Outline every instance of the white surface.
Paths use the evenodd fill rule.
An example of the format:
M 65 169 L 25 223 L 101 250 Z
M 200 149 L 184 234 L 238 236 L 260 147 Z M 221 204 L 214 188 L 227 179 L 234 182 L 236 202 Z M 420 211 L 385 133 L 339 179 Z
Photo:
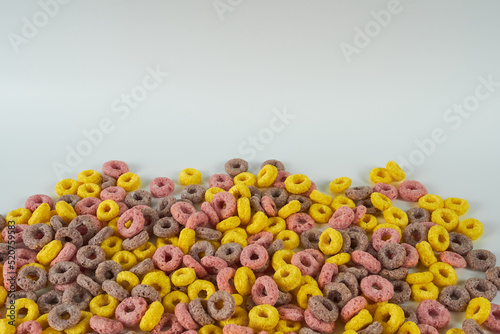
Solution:
M 112 159 L 123 159 L 141 176 L 145 185 L 156 175 L 176 178 L 181 168 L 192 167 L 200 169 L 205 176 L 222 171 L 224 162 L 232 157 L 243 157 L 251 162 L 251 171 L 256 172 L 261 161 L 270 158 L 283 159 L 289 171 L 307 173 L 325 192 L 330 179 L 345 175 L 351 177 L 356 185 L 365 184 L 371 167 L 384 165 L 387 160 L 416 159 L 409 178 L 421 180 L 432 194 L 467 198 L 471 206 L 468 216 L 480 219 L 485 225 L 485 235 L 475 246 L 491 249 L 500 257 L 497 197 L 500 162 L 498 157 L 500 88 L 499 83 L 467 118 L 447 113 L 454 105 L 473 101 L 472 95 L 489 93 L 483 88 L 476 90 L 483 77 L 500 83 L 499 1 L 483 1 L 479 4 L 465 1 L 429 2 L 402 0 L 398 6 L 386 1 L 254 1 L 220 0 L 230 6 L 220 19 L 212 1 L 74 1 L 59 6 L 45 26 L 25 37 L 17 52 L 9 40 L 22 37 L 26 20 L 43 19 L 38 1 L 0 2 L 0 103 L 1 123 L 0 214 L 21 206 L 28 196 L 35 193 L 54 194 L 53 187 L 60 177 L 74 177 L 83 169 L 99 169 L 103 162 Z M 90 147 L 88 154 L 57 176 L 54 167 L 56 163 L 67 165 L 68 150 L 85 147 L 83 131 L 91 131 L 107 120 L 112 129 Z M 354 45 L 358 29 L 379 28 L 371 11 L 394 10 L 386 25 L 348 60 L 341 51 L 342 42 Z M 150 90 L 146 98 L 133 109 L 120 102 L 121 95 L 139 91 L 145 76 L 155 68 L 170 75 L 146 82 Z M 417 153 L 417 143 L 430 138 L 437 128 L 446 139 L 429 154 Z M 290 112 L 293 116 L 283 127 L 273 110 Z M 249 150 L 251 138 L 260 136 L 258 149 Z M 272 125 L 272 141 L 265 137 Z

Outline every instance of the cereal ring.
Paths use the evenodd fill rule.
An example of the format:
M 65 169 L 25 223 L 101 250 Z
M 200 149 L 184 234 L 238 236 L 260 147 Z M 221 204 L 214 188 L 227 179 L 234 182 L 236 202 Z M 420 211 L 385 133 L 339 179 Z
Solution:
M 144 190 L 137 190 L 128 193 L 124 200 L 125 204 L 130 208 L 135 207 L 133 206 L 144 205 L 149 206 L 151 203 L 151 193 L 148 192 Z
M 156 210 L 160 218 L 166 217 L 170 217 L 172 216 L 170 211 L 173 204 L 174 204 L 178 201 L 177 200 L 174 196 L 170 195 L 161 199 L 156 208 Z
M 205 195 L 206 189 L 202 186 L 196 184 L 192 184 L 187 186 L 182 190 L 181 194 L 181 198 L 190 200 L 193 203 L 200 203 L 204 201 L 205 199 Z
M 491 307 L 490 301 L 482 297 L 478 297 L 473 299 L 472 299 L 466 309 L 465 315 L 467 319 L 474 319 L 478 324 L 482 324 L 488 317 L 490 313 Z
M 464 219 L 464 220 L 458 223 L 457 232 L 465 235 L 471 239 L 472 240 L 476 240 L 482 236 L 483 232 L 483 224 L 478 220 L 473 218 Z
M 229 319 L 234 314 L 236 305 L 233 296 L 227 292 L 222 290 L 219 290 L 210 296 L 207 301 L 207 309 L 210 316 L 214 319 L 220 321 Z
M 469 208 L 469 204 L 465 199 L 457 198 L 447 198 L 444 202 L 445 207 L 454 211 L 460 216 L 464 215 L 468 210 Z
M 394 288 L 391 282 L 379 276 L 372 275 L 366 277 L 362 279 L 360 284 L 360 288 L 364 295 L 373 301 L 380 302 L 387 301 L 393 297 L 394 293 Z
M 410 300 L 411 296 L 411 290 L 410 285 L 406 282 L 402 280 L 394 280 L 396 281 L 391 281 L 392 286 L 393 284 L 394 289 L 394 293 L 393 297 L 389 300 L 390 303 L 397 304 L 402 304 Z
M 101 201 L 110 200 L 117 202 L 123 201 L 125 198 L 127 194 L 125 190 L 124 189 L 120 187 L 113 186 L 105 189 L 101 191 L 100 196 Z
M 324 333 L 332 333 L 335 327 L 335 323 L 330 323 L 324 322 L 318 319 L 311 309 L 310 310 L 309 308 L 305 310 L 304 315 L 304 319 L 307 325 L 312 329 L 319 332 Z M 338 315 L 338 310 L 337 313 Z
M 65 261 L 64 262 L 60 262 L 56 264 L 49 269 L 48 275 L 48 279 L 51 283 L 55 285 L 66 284 L 70 283 L 75 280 L 80 273 L 79 265 L 73 262 Z
M 207 309 L 207 300 L 200 298 L 195 298 L 189 302 L 188 307 L 189 312 L 193 319 L 197 323 L 201 326 L 204 326 L 214 324 L 214 319 L 208 314 Z
M 241 173 L 247 172 L 248 168 L 248 164 L 245 160 L 237 158 L 236 159 L 232 159 L 226 162 L 225 165 L 225 170 L 231 177 L 235 177 L 237 175 Z
M 90 327 L 98 333 L 103 334 L 116 334 L 120 333 L 123 329 L 123 324 L 118 321 L 98 316 L 92 316 L 89 323 Z
M 451 318 L 450 312 L 440 303 L 434 300 L 423 300 L 418 306 L 416 311 L 418 320 L 422 323 L 426 324 L 435 328 L 439 329 L 447 326 Z
M 297 267 L 300 271 L 302 275 L 315 276 L 320 269 L 321 265 L 313 255 L 304 251 L 294 253 L 291 260 L 291 264 Z
M 253 269 L 259 269 L 266 265 L 269 258 L 269 256 L 265 248 L 260 245 L 256 244 L 252 244 L 244 247 L 240 255 L 240 261 L 242 265 L 248 268 Z
M 106 280 L 115 280 L 117 276 L 121 271 L 122 273 L 122 267 L 116 262 L 112 260 L 107 260 L 109 261 L 103 261 L 97 265 L 95 272 L 95 280 L 100 284 L 101 284 Z
M 14 333 L 17 334 L 42 334 L 42 327 L 38 321 L 32 320 L 31 321 L 27 321 L 21 324 L 17 327 L 17 332 L 14 328 Z M 8 334 L 10 332 L 6 331 L 2 331 L 2 333 Z
M 96 269 L 99 264 L 105 261 L 105 254 L 102 248 L 98 246 L 93 245 L 84 246 L 79 249 L 76 255 L 76 260 L 78 264 L 84 268 L 89 269 Z
M 257 278 L 252 288 L 252 298 L 254 302 L 258 305 L 264 304 L 275 305 L 278 298 L 278 287 L 275 281 L 271 277 L 267 276 L 262 276 Z
M 112 280 L 105 280 L 102 284 L 102 290 L 112 297 L 113 297 L 121 301 L 129 297 L 129 295 L 128 291 L 124 289 L 121 285 L 116 282 Z
M 391 200 L 395 200 L 398 196 L 398 192 L 397 188 L 392 185 L 385 183 L 378 183 L 374 185 L 372 190 L 373 192 L 377 192 L 382 194 Z
M 408 274 L 408 268 L 403 267 L 395 269 L 391 270 L 390 270 L 383 268 L 379 273 L 379 275 L 388 280 L 401 280 L 405 279 Z M 433 279 L 429 280 L 432 281 L 432 280 Z
M 338 229 L 344 229 L 350 226 L 354 221 L 354 213 L 352 209 L 347 206 L 341 206 L 341 207 L 337 209 L 328 222 L 328 223 L 331 228 Z
M 465 287 L 469 293 L 471 298 L 483 297 L 491 301 L 494 299 L 497 294 L 497 290 L 496 286 L 489 281 L 485 279 L 481 278 L 470 278 L 465 281 Z
M 359 313 L 362 309 L 364 309 L 367 303 L 366 299 L 362 296 L 358 296 L 350 300 L 342 309 L 340 315 L 342 321 L 347 322 L 354 316 Z
M 83 310 L 87 309 L 92 298 L 92 296 L 89 291 L 85 289 L 78 285 L 74 285 L 69 287 L 63 292 L 61 300 L 61 304 L 71 304 L 75 306 L 79 309 L 83 311 Z
M 87 243 L 101 228 L 101 223 L 95 216 L 87 215 L 81 215 L 73 219 L 68 226 L 68 229 L 75 229 L 81 234 L 83 243 Z
M 500 323 L 499 318 L 500 320 L 499 314 L 500 310 L 500 306 L 496 304 L 491 304 L 491 310 L 488 317 L 487 318 L 483 323 L 484 326 L 490 330 L 494 332 L 500 332 Z
M 403 241 L 408 244 L 414 247 L 420 242 L 425 241 L 427 241 L 428 231 L 427 227 L 426 227 L 420 223 L 410 223 L 403 231 Z
M 208 256 L 212 256 L 215 254 L 215 250 L 213 246 L 210 242 L 206 241 L 197 241 L 191 248 L 189 252 L 189 256 L 190 254 L 196 261 L 200 262 L 201 258 L 199 257 Z
M 189 312 L 188 304 L 186 303 L 180 303 L 176 305 L 175 310 L 175 315 L 180 324 L 185 328 L 189 330 L 196 330 L 200 327 L 195 321 Z
M 163 198 L 168 196 L 172 194 L 175 188 L 175 186 L 174 182 L 170 179 L 166 177 L 158 177 L 154 179 L 153 179 L 150 184 L 150 191 L 153 196 L 157 198 Z
M 25 266 L 18 272 L 17 277 L 17 285 L 22 289 L 26 291 L 36 291 L 42 289 L 46 286 L 47 282 L 47 275 L 46 271 L 40 268 L 33 266 Z
M 135 209 L 129 209 L 122 215 L 120 217 L 117 224 L 117 228 L 120 235 L 126 238 L 132 237 L 136 235 L 143 230 L 145 221 L 144 215 L 139 210 Z
M 484 332 L 474 319 L 466 319 L 462 324 L 462 328 L 465 334 L 484 334 Z
M 25 203 L 25 208 L 33 212 L 42 204 L 47 203 L 52 211 L 54 208 L 54 203 L 51 197 L 47 195 L 39 194 L 29 196 Z
M 365 269 L 366 268 L 370 273 L 375 274 L 381 271 L 381 264 L 377 259 L 367 252 L 361 251 L 355 250 L 357 251 L 352 252 L 351 257 L 352 255 L 352 260 L 354 263 L 362 265 Z
M 52 290 L 43 294 L 38 298 L 37 302 L 39 309 L 41 313 L 49 313 L 52 308 L 61 304 L 62 304 L 62 302 L 63 292 L 56 290 Z
M 116 319 L 124 325 L 128 327 L 133 327 L 138 324 L 146 312 L 147 308 L 147 302 L 143 298 L 139 297 L 129 297 L 124 300 L 116 307 L 115 314 Z
M 30 225 L 26 228 L 22 234 L 22 239 L 25 245 L 29 248 L 35 250 L 40 250 L 46 245 L 53 240 L 54 236 L 54 232 L 52 228 L 48 225 L 44 223 L 37 223 L 39 224 Z
M 398 232 L 397 230 L 390 228 L 380 228 L 375 231 L 372 236 L 372 245 L 375 250 L 378 251 L 385 245 L 389 243 L 399 243 L 401 236 Z
M 230 193 L 226 192 L 222 192 L 215 194 L 213 199 L 210 204 L 217 214 L 220 219 L 226 219 L 234 215 L 236 211 L 236 207 L 237 207 L 235 198 Z
M 154 224 L 153 228 L 153 232 L 155 236 L 166 238 L 172 237 L 176 235 L 180 232 L 180 226 L 178 222 L 172 217 L 165 217 L 160 219 Z
M 77 277 L 76 281 L 78 285 L 87 290 L 94 296 L 96 296 L 102 293 L 101 285 L 93 280 L 93 279 L 83 274 L 79 274 Z
M 410 202 L 417 202 L 419 198 L 427 194 L 428 193 L 426 189 L 420 182 L 412 180 L 405 180 L 399 184 L 398 188 L 399 196 L 404 200 Z
M 117 160 L 111 160 L 103 164 L 102 168 L 103 172 L 103 174 L 110 176 L 116 179 L 120 177 L 122 175 L 129 172 L 129 168 L 127 164 L 125 162 Z
M 221 269 L 227 267 L 227 263 L 224 260 L 214 256 L 205 256 L 201 259 L 201 263 L 208 273 L 216 275 L 219 271 Z
M 172 272 L 180 266 L 182 259 L 184 255 L 182 251 L 178 247 L 170 245 L 166 245 L 161 247 L 156 250 L 153 259 L 154 264 L 160 269 L 166 272 Z
M 426 210 L 422 208 L 418 208 L 414 207 L 416 208 L 411 208 L 407 211 L 406 212 L 409 220 L 409 224 L 426 222 L 430 221 L 431 217 L 430 213 Z
M 485 250 L 480 249 L 478 250 L 472 250 L 468 252 L 465 258 L 470 269 L 478 271 L 486 272 L 490 268 L 494 267 L 496 262 L 496 257 L 491 251 Z
M 440 209 L 436 209 L 436 210 L 432 212 L 431 219 L 432 222 L 442 226 L 449 232 L 453 230 L 458 226 L 459 222 L 459 218 L 457 214 L 453 211 L 449 209 L 446 209 L 442 208 Z
M 305 249 L 314 249 L 319 250 L 319 239 L 321 235 L 322 231 L 317 230 L 313 229 L 311 229 L 304 232 L 300 235 L 301 246 Z
M 51 327 L 56 330 L 60 331 L 68 329 L 76 325 L 80 321 L 81 317 L 81 312 L 79 308 L 73 305 L 69 304 L 61 304 L 51 309 L 48 316 L 48 322 Z
M 450 241 L 449 250 L 459 254 L 460 255 L 464 256 L 468 253 L 473 249 L 473 245 L 471 239 L 468 237 L 464 235 L 459 233 L 451 232 L 450 234 L 449 232 Z
M 239 244 L 232 242 L 220 246 L 215 253 L 215 256 L 224 260 L 228 265 L 232 265 L 237 263 L 239 261 L 243 248 Z
M 349 188 L 345 190 L 345 196 L 346 196 L 351 199 L 356 201 L 365 199 L 370 197 L 371 193 L 373 192 L 372 187 L 368 186 L 359 186 L 357 187 Z
M 308 299 L 308 308 L 317 319 L 323 322 L 332 323 L 336 321 L 339 315 L 339 312 L 337 307 L 332 301 L 325 297 L 319 296 L 313 296 Z
M 353 295 L 351 291 L 344 283 L 338 282 L 328 283 L 324 288 L 324 296 L 333 302 L 341 310 L 348 302 L 348 301 L 352 299 Z
M 492 267 L 487 270 L 485 274 L 486 274 L 486 279 L 492 283 L 498 288 L 496 289 L 500 289 L 500 267 Z

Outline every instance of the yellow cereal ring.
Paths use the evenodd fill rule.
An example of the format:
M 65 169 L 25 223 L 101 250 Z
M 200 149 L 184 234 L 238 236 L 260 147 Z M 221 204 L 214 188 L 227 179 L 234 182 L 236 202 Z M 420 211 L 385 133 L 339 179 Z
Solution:
M 234 324 L 242 326 L 247 326 L 249 323 L 248 315 L 246 311 L 241 307 L 237 306 L 233 315 L 227 320 L 219 321 L 218 324 L 222 327 L 229 324 Z
M 242 183 L 238 183 L 229 189 L 229 193 L 233 195 L 235 198 L 237 200 L 242 197 L 250 198 L 252 196 L 251 193 L 250 189 L 246 185 Z
M 0 319 L 0 333 L 5 334 L 16 334 L 16 327 L 8 322 L 10 322 L 10 320 L 8 319 Z
M 418 302 L 422 302 L 423 300 L 430 299 L 435 300 L 438 298 L 439 292 L 439 288 L 431 282 L 432 283 L 417 284 L 413 284 L 411 287 L 411 295 L 412 299 Z
M 432 194 L 428 194 L 419 198 L 418 203 L 420 208 L 423 208 L 429 211 L 429 212 L 433 212 L 434 210 L 439 209 L 444 207 L 444 202 L 442 198 L 440 196 Z
M 171 286 L 169 277 L 162 271 L 158 270 L 159 271 L 151 272 L 147 273 L 143 278 L 141 284 L 149 285 L 159 292 L 162 298 L 168 294 L 171 290 Z
M 183 228 L 179 234 L 179 235 L 178 247 L 185 253 L 183 254 L 187 254 L 192 246 L 196 241 L 196 234 L 194 230 L 187 228 Z
M 53 240 L 42 248 L 38 253 L 36 257 L 37 261 L 41 264 L 45 266 L 49 265 L 51 261 L 55 259 L 61 250 L 63 246 L 62 247 L 62 242 L 58 240 Z
M 458 224 L 457 231 L 458 232 L 465 235 L 471 239 L 472 240 L 476 240 L 482 236 L 483 232 L 483 224 L 478 220 L 474 218 L 469 218 L 463 220 Z
M 62 334 L 63 332 L 55 330 L 56 329 L 51 328 L 49 324 L 48 323 L 48 313 L 46 313 L 41 315 L 35 320 L 41 325 L 42 329 L 42 334 Z M 84 312 L 87 313 L 91 313 L 89 312 Z M 3 333 L 1 330 L 0 333 Z
M 369 214 L 365 214 L 356 225 L 360 227 L 367 232 L 372 232 L 375 227 L 377 226 L 378 222 L 376 217 L 372 215 Z
M 365 299 L 367 303 L 365 307 L 365 309 L 369 311 L 372 316 L 374 315 L 377 308 L 388 303 L 388 301 L 380 302 L 377 303 L 373 301 L 364 295 L 362 295 Z
M 449 234 L 447 230 L 443 226 L 439 225 L 434 225 L 429 229 L 428 234 L 428 241 L 434 251 L 438 252 L 442 252 L 447 250 L 449 246 L 450 242 Z
M 257 176 L 257 186 L 261 188 L 266 188 L 271 186 L 275 180 L 278 174 L 278 171 L 276 167 L 272 165 L 265 165 L 259 172 Z
M 277 251 L 273 254 L 271 264 L 274 270 L 276 271 L 282 266 L 289 264 L 291 264 L 291 260 L 293 256 L 296 253 L 291 249 L 285 249 Z
M 444 202 L 444 207 L 448 209 L 450 209 L 456 212 L 458 216 L 462 216 L 463 215 L 467 212 L 469 208 L 469 204 L 465 199 L 457 198 L 447 198 Z
M 394 161 L 390 161 L 386 163 L 386 168 L 393 179 L 395 181 L 402 181 L 406 178 L 406 174 L 402 168 L 395 162 Z
M 196 298 L 202 298 L 207 299 L 216 291 L 214 286 L 211 282 L 204 280 L 199 279 L 197 280 L 196 280 L 188 286 L 188 295 L 191 300 L 192 300 Z
M 109 221 L 117 217 L 120 209 L 119 205 L 114 201 L 112 200 L 105 200 L 100 203 L 98 207 L 97 212 L 96 214 L 98 219 L 102 221 Z
M 318 296 L 323 296 L 323 294 L 321 290 L 317 285 L 310 284 L 306 284 L 301 286 L 297 293 L 296 297 L 298 306 L 299 306 L 305 310 L 308 306 L 308 299 L 313 296 L 320 295 Z
M 448 334 L 465 334 L 465 333 L 462 329 L 456 328 L 452 328 L 450 329 L 445 333 Z
M 277 284 L 281 291 L 287 292 L 292 290 L 296 288 L 300 284 L 302 276 L 299 268 L 295 266 L 290 264 L 286 264 L 279 268 L 275 273 L 273 277 L 274 280 Z
M 100 196 L 101 188 L 98 184 L 92 183 L 84 183 L 86 184 L 82 184 L 78 187 L 77 194 L 79 196 L 82 198 L 93 197 L 98 197 Z
M 285 220 L 280 217 L 270 217 L 268 220 L 268 225 L 262 230 L 265 231 L 270 232 L 275 236 L 280 232 L 286 229 L 286 224 Z
M 298 234 L 297 233 L 290 230 L 283 230 L 277 234 L 275 239 L 279 239 L 283 240 L 285 249 L 293 249 L 297 248 L 300 244 L 300 238 Z
M 248 315 L 249 321 L 249 326 L 259 331 L 263 330 L 268 331 L 274 329 L 277 325 L 279 321 L 279 314 L 277 309 L 270 305 L 264 304 L 255 306 L 250 310 Z
M 249 296 L 251 293 L 251 289 L 256 279 L 254 272 L 250 269 L 246 267 L 239 267 L 236 271 L 234 277 L 234 285 L 236 290 L 240 295 L 245 296 Z
M 403 309 L 398 305 L 390 303 L 381 306 L 377 308 L 373 317 L 374 321 L 380 322 L 383 328 L 383 333 L 395 333 L 404 322 L 405 321 L 405 317 Z
M 373 183 L 385 183 L 390 184 L 393 180 L 393 178 L 389 171 L 385 168 L 381 168 L 377 167 L 371 170 L 369 175 L 370 179 Z
M 287 191 L 293 194 L 301 194 L 306 192 L 310 189 L 311 185 L 311 181 L 306 175 L 300 174 L 294 174 L 287 177 L 284 183 Z
M 209 202 L 209 203 L 211 202 L 213 198 L 216 193 L 224 192 L 225 190 L 221 188 L 217 187 L 212 187 L 207 190 L 206 189 L 205 196 L 205 201 Z
M 165 312 L 170 313 L 174 313 L 175 306 L 180 303 L 189 303 L 190 300 L 188 296 L 184 292 L 178 291 L 173 291 L 169 293 L 163 298 L 163 299 L 162 303 L 165 309 Z
M 240 184 L 247 186 L 255 186 L 257 182 L 257 179 L 255 175 L 249 172 L 243 172 L 236 175 L 233 179 L 233 181 L 235 185 Z
M 350 187 L 352 182 L 351 178 L 345 177 L 340 177 L 331 181 L 329 185 L 329 190 L 333 193 L 340 193 L 344 191 Z
M 94 170 L 84 170 L 79 173 L 77 177 L 79 182 L 84 183 L 92 183 L 99 184 L 101 181 L 101 177 L 100 173 Z
M 309 196 L 311 200 L 312 200 L 317 203 L 327 205 L 327 206 L 331 204 L 332 200 L 332 197 L 317 190 L 313 190 Z
M 124 270 L 128 270 L 130 269 L 138 263 L 136 256 L 132 253 L 128 251 L 123 250 L 118 252 L 113 255 L 111 259 L 121 265 L 122 269 Z
M 55 189 L 56 192 L 58 196 L 69 195 L 76 195 L 78 190 L 78 188 L 81 184 L 81 183 L 75 180 L 67 178 L 60 181 L 56 184 Z
M 379 210 L 384 211 L 388 209 L 393 205 L 391 200 L 389 198 L 382 194 L 377 192 L 373 192 L 370 196 L 370 198 L 374 207 Z
M 404 323 L 403 324 L 399 329 L 398 328 L 397 334 L 420 334 L 421 332 L 417 325 L 414 322 L 408 321 Z
M 33 213 L 29 219 L 27 224 L 31 225 L 39 223 L 44 223 L 49 222 L 50 218 L 50 212 L 51 210 L 49 204 L 45 203 L 42 203 Z
M 93 316 L 94 315 L 90 312 L 82 311 L 81 314 L 81 318 L 79 322 L 74 326 L 64 331 L 65 334 L 83 334 L 87 333 L 92 330 L 91 329 L 90 324 L 90 320 Z
M 336 210 L 342 206 L 347 206 L 352 209 L 356 206 L 353 200 L 343 195 L 336 195 L 332 200 L 332 201 L 331 205 L 332 209 Z
M 68 203 L 64 201 L 60 201 L 55 204 L 55 208 L 57 213 L 66 223 L 70 223 L 77 215 L 73 207 Z
M 396 225 L 402 229 L 406 228 L 408 224 L 408 217 L 405 211 L 393 206 L 392 206 L 387 209 L 383 211 L 383 214 L 384 218 L 387 223 Z
M 237 306 L 242 305 L 244 301 L 243 296 L 239 295 L 241 294 L 232 294 L 233 297 L 235 301 L 235 303 Z
M 117 182 L 117 186 L 120 187 L 124 188 L 127 192 L 135 191 L 135 190 L 139 189 L 140 185 L 141 185 L 141 181 L 138 175 L 134 173 L 130 172 L 128 172 L 123 174 L 118 178 Z
M 333 255 L 338 253 L 342 247 L 343 243 L 343 238 L 341 233 L 336 230 L 332 228 L 328 228 L 321 233 L 319 240 L 319 249 L 326 255 Z
M 178 237 L 174 236 L 173 237 L 165 238 L 162 237 L 158 238 L 157 239 L 156 243 L 156 247 L 159 248 L 166 245 L 171 245 L 178 246 Z
M 104 251 L 107 258 L 111 258 L 115 254 L 123 250 L 122 245 L 122 239 L 116 236 L 111 236 L 104 240 L 100 245 L 100 246 L 103 250 Z
M 121 234 L 118 232 L 117 225 L 119 218 L 118 216 L 107 223 L 107 226 L 112 228 L 114 232 L 113 235 L 119 237 L 121 237 Z
M 416 248 L 419 254 L 419 258 L 421 263 L 425 266 L 428 267 L 433 264 L 437 262 L 437 259 L 433 250 L 430 244 L 426 241 L 422 241 L 416 245 Z
M 198 333 L 201 334 L 223 334 L 223 330 L 215 325 L 206 325 L 202 327 L 198 330 Z
M 140 282 L 138 276 L 133 273 L 129 271 L 121 271 L 121 272 L 117 274 L 116 281 L 119 284 L 126 290 L 130 293 L 134 287 L 138 285 Z
M 431 221 L 435 223 L 444 227 L 449 232 L 453 231 L 458 225 L 459 223 L 459 218 L 455 211 L 449 209 L 441 208 L 442 209 L 437 209 L 433 211 L 431 217 Z
M 309 215 L 318 223 L 327 223 L 332 216 L 333 214 L 333 210 L 328 206 L 324 204 L 315 203 L 310 206 L 309 211 Z
M 38 319 L 39 313 L 39 309 L 37 303 L 30 299 L 26 298 L 21 298 L 16 300 L 15 300 L 14 304 L 15 308 L 14 312 L 15 320 L 15 326 L 17 326 L 24 322 Z M 19 317 L 19 311 L 26 308 L 27 314 L 23 317 Z
M 298 333 L 301 328 L 301 322 L 295 321 L 286 320 L 282 319 L 281 321 L 280 319 L 276 328 L 279 331 L 283 333 L 288 333 L 293 332 Z M 275 334 L 277 333 L 276 331 Z
M 141 330 L 147 332 L 152 330 L 159 322 L 164 312 L 164 308 L 162 304 L 158 301 L 154 301 L 149 307 L 148 309 L 142 318 L 140 322 L 139 326 Z
M 296 200 L 292 200 L 281 208 L 278 213 L 279 216 L 284 219 L 288 218 L 289 216 L 300 211 L 301 207 L 300 201 Z
M 434 275 L 433 282 L 437 287 L 443 287 L 456 284 L 458 279 L 457 275 L 453 267 L 446 263 L 440 262 L 436 262 L 429 267 L 429 271 Z
M 47 268 L 39 263 L 29 263 L 25 265 L 24 265 L 19 269 L 21 269 L 28 266 L 33 266 L 37 267 L 46 271 L 48 271 Z M 0 269 L 3 269 L 3 265 L 2 267 Z
M 363 309 L 346 323 L 344 329 L 347 330 L 358 331 L 362 329 L 373 322 L 373 318 L 369 311 L 365 309 Z
M 421 272 L 409 273 L 406 277 L 406 282 L 410 284 L 410 285 L 417 284 L 423 284 L 432 282 L 434 278 L 434 275 L 429 271 L 423 271 L 425 272 Z
M 14 221 L 14 224 L 28 224 L 28 222 L 32 215 L 32 212 L 29 210 L 24 208 L 20 208 L 11 211 L 6 215 L 5 219 L 8 223 L 10 221 Z
M 155 245 L 150 242 L 146 242 L 146 243 L 133 250 L 132 253 L 137 257 L 138 261 L 142 261 L 148 258 L 152 258 L 157 248 Z
M 237 200 L 237 210 L 238 216 L 241 222 L 241 224 L 245 225 L 248 224 L 251 218 L 251 209 L 250 202 L 249 198 L 245 197 L 242 197 Z
M 0 286 L 0 305 L 4 305 L 7 297 L 8 295 L 8 293 L 6 289 L 2 286 Z
M 333 256 L 332 256 L 325 260 L 326 263 L 333 263 L 337 265 L 337 266 L 344 265 L 350 262 L 351 260 L 351 255 L 348 253 L 340 253 Z
M 115 310 L 120 302 L 119 300 L 107 294 L 102 294 L 96 296 L 90 301 L 89 306 L 91 313 L 103 317 L 110 318 L 114 316 Z
M 196 278 L 196 274 L 194 269 L 185 267 L 186 268 L 181 268 L 173 272 L 170 278 L 173 285 L 178 286 L 178 287 L 182 286 L 186 286 L 192 283 Z
M 179 178 L 181 185 L 185 186 L 193 184 L 200 184 L 202 181 L 202 176 L 200 171 L 196 169 L 192 168 L 187 168 L 182 170 L 179 174 Z
M 238 244 L 243 247 L 243 248 L 247 246 L 247 238 L 239 232 L 235 231 L 237 229 L 235 229 L 225 232 L 225 233 L 221 240 L 221 244 L 225 244 L 234 242 Z
M 219 222 L 216 226 L 216 230 L 222 232 L 229 231 L 227 230 L 233 229 L 237 227 L 241 224 L 241 221 L 239 217 L 237 216 L 233 216 Z
M 265 213 L 264 213 L 260 211 L 254 214 L 246 228 L 246 231 L 251 234 L 256 234 L 263 230 L 266 226 L 268 226 L 269 222 L 268 218 Z
M 491 309 L 491 304 L 489 300 L 483 297 L 472 298 L 468 305 L 465 314 L 466 319 L 471 319 L 475 320 L 478 324 L 482 324 L 488 317 L 490 313 Z

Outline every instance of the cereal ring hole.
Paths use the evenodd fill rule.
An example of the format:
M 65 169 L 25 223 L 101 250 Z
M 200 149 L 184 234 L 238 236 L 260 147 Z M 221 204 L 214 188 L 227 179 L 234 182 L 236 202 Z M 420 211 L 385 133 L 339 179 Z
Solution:
M 17 314 L 17 318 L 18 318 L 22 319 L 26 317 L 28 313 L 28 309 L 24 307 L 20 309 L 19 310 Z

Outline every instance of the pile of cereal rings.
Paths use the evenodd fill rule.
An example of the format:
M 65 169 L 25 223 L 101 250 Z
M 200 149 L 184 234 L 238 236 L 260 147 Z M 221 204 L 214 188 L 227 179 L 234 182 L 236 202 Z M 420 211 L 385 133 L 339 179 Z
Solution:
M 406 179 L 406 173 L 392 160 L 383 168 L 374 168 L 369 176 L 374 185 L 352 187 L 349 177 L 338 177 L 329 184 L 329 193 L 321 192 L 306 175 L 289 173 L 281 161 L 265 160 L 256 176 L 248 171 L 248 162 L 233 158 L 224 165 L 226 173 L 209 176 L 208 187 L 203 187 L 201 171 L 191 168 L 181 170 L 178 183 L 166 177 L 152 179 L 148 191 L 141 189 L 141 181 L 125 162 L 114 160 L 104 163 L 101 174 L 94 170 L 81 171 L 76 179 L 62 179 L 55 187 L 58 198 L 38 194 L 29 197 L 24 206 L 0 217 L 1 238 L 0 249 L 1 270 L 0 304 L 6 305 L 5 317 L 0 320 L 0 334 L 83 334 L 87 333 L 114 334 L 142 331 L 157 334 L 304 334 L 331 333 L 342 325 L 345 334 L 431 334 L 447 329 L 447 334 L 483 334 L 483 328 L 500 333 L 500 306 L 491 303 L 500 287 L 500 271 L 494 254 L 484 249 L 473 249 L 473 242 L 483 234 L 483 224 L 475 218 L 462 218 L 470 208 L 467 200 L 429 194 L 420 182 Z M 463 286 L 457 285 L 456 267 L 485 272 L 485 278 L 468 278 Z M 451 312 L 466 312 L 462 328 L 450 328 Z M 410 210 L 405 211 L 393 205 L 394 199 L 412 203 Z M 418 302 L 416 309 L 407 305 L 412 300 Z M 181 183 L 180 196 L 172 196 Z

